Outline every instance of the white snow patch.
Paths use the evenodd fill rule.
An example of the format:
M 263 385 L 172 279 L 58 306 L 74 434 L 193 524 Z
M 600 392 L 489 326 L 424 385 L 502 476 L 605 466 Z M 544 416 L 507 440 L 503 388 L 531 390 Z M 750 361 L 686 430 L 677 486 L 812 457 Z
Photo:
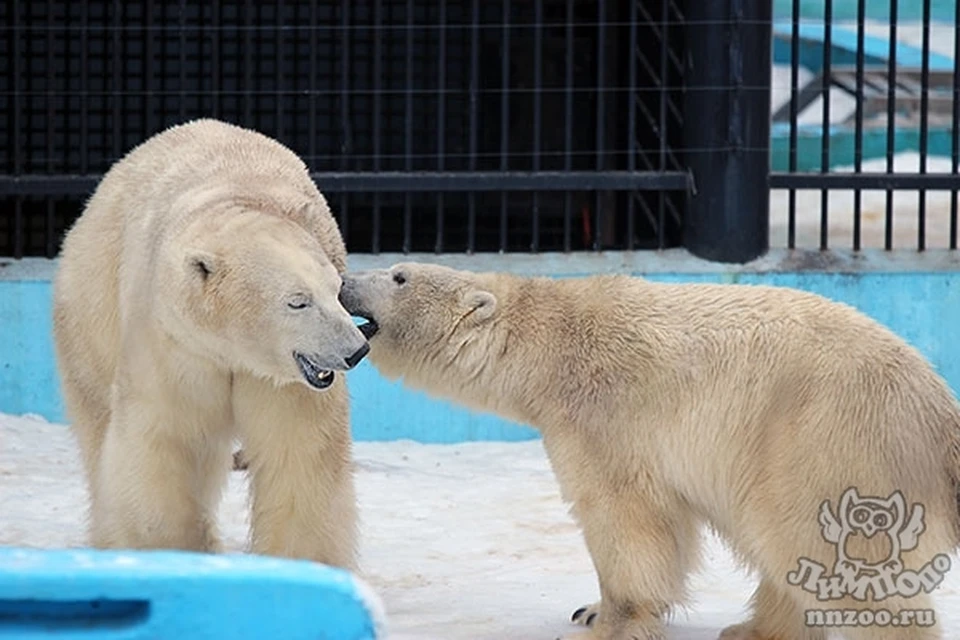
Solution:
M 919 212 L 921 196 L 917 191 L 903 190 L 892 193 L 892 239 L 894 249 L 915 249 L 918 245 L 920 222 Z M 842 248 L 849 249 L 853 247 L 854 206 L 854 191 L 837 189 L 829 191 L 827 201 L 829 247 L 835 249 Z M 951 226 L 950 213 L 951 191 L 928 191 L 922 196 L 925 202 L 924 238 L 927 249 L 945 249 L 950 246 Z M 861 192 L 861 248 L 884 248 L 886 221 L 886 191 L 871 190 Z M 821 190 L 798 190 L 796 194 L 796 244 L 798 248 L 813 249 L 819 246 L 821 206 Z M 787 243 L 788 215 L 788 190 L 771 190 L 770 195 L 770 247 L 785 247 Z M 919 174 L 920 156 L 917 151 L 907 151 L 894 155 L 893 160 L 894 173 Z M 951 173 L 951 158 L 932 156 L 927 158 L 926 172 L 931 173 Z M 886 173 L 886 158 L 865 160 L 861 166 L 864 173 Z M 831 173 L 853 172 L 852 165 L 832 168 Z
M 392 640 L 488 640 L 508 638 L 554 638 L 577 630 L 568 618 L 575 608 L 598 599 L 596 580 L 584 544 L 562 501 L 540 442 L 428 445 L 400 441 L 388 443 L 356 443 L 357 485 L 362 521 L 362 578 L 368 587 L 359 587 L 382 625 L 388 621 Z M 0 414 L 0 545 L 39 547 L 82 547 L 86 498 L 77 451 L 65 426 Z M 691 579 L 693 602 L 670 624 L 671 640 L 714 640 L 722 628 L 743 619 L 755 581 L 740 570 L 725 547 L 715 536 L 704 534 L 704 568 Z M 243 474 L 233 473 L 221 508 L 220 521 L 227 551 L 244 551 L 247 536 L 246 485 Z M 953 571 L 935 593 L 945 637 L 960 637 L 960 571 Z

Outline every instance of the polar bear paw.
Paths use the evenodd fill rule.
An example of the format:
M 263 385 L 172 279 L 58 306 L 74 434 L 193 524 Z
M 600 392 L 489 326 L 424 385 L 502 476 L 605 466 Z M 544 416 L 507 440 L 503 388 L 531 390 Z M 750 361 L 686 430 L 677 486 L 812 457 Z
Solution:
M 600 612 L 600 602 L 596 602 L 589 605 L 583 606 L 574 611 L 571 617 L 572 622 L 588 627 L 592 627 L 594 624 L 596 619 Z

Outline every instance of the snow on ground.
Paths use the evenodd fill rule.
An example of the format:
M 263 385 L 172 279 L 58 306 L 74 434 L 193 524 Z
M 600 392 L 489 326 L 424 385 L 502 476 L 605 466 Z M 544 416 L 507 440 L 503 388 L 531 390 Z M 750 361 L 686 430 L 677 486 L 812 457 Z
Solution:
M 568 620 L 572 610 L 597 598 L 597 589 L 589 558 L 578 532 L 563 505 L 540 443 L 473 443 L 457 445 L 425 445 L 402 440 L 394 443 L 357 443 L 358 492 L 364 524 L 362 544 L 364 576 L 385 603 L 391 637 L 397 640 L 488 640 L 510 638 L 549 640 L 576 629 Z M 0 416 L 0 545 L 47 547 L 83 546 L 85 495 L 74 443 L 65 427 L 29 417 Z M 722 627 L 740 620 L 755 582 L 737 568 L 723 545 L 710 535 L 705 537 L 704 569 L 691 580 L 695 601 L 671 624 L 669 637 L 674 640 L 714 640 Z M 247 532 L 244 475 L 234 472 L 219 515 L 228 550 L 243 551 Z M 935 593 L 946 638 L 960 638 L 960 571 L 953 571 Z
M 893 192 L 893 248 L 898 249 L 915 249 L 918 245 L 920 195 L 917 191 L 903 190 Z M 853 190 L 831 190 L 828 195 L 828 213 L 829 247 L 835 249 L 849 249 L 853 248 L 854 200 Z M 950 247 L 950 211 L 951 193 L 947 191 L 926 191 L 925 237 L 927 249 L 942 249 Z M 796 191 L 796 244 L 797 248 L 812 249 L 819 247 L 821 205 L 821 192 L 817 190 Z M 862 191 L 861 196 L 861 248 L 884 248 L 886 220 L 886 191 Z M 787 243 L 788 215 L 788 192 L 784 190 L 772 190 L 770 194 L 770 247 L 785 247 Z M 914 150 L 894 155 L 894 173 L 919 173 L 920 154 Z M 952 169 L 950 158 L 933 156 L 927 158 L 927 173 L 950 173 Z M 862 165 L 862 172 L 886 173 L 886 158 L 865 160 Z M 853 167 L 834 167 L 832 173 L 852 172 Z

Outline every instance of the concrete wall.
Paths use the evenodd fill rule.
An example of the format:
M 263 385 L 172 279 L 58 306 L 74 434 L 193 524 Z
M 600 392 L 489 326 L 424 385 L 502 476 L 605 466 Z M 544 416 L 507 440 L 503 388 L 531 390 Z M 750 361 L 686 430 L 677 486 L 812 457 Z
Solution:
M 471 270 L 500 270 L 557 277 L 578 277 L 595 273 L 630 273 L 661 281 L 683 282 L 696 281 L 783 285 L 812 291 L 855 306 L 891 328 L 925 354 L 956 391 L 960 389 L 960 252 L 932 251 L 921 254 L 910 252 L 865 252 L 861 254 L 774 251 L 764 258 L 745 266 L 719 265 L 693 259 L 683 249 L 658 252 L 579 254 L 444 256 L 355 255 L 350 258 L 350 269 L 384 266 L 400 260 L 433 261 Z M 41 415 L 51 421 L 65 422 L 57 381 L 51 338 L 50 278 L 56 263 L 46 260 L 0 261 L 0 413 Z M 476 414 L 386 381 L 366 361 L 347 376 L 353 402 L 353 429 L 357 440 L 410 439 L 432 443 L 474 440 L 519 440 L 537 437 L 534 430 L 489 416 Z

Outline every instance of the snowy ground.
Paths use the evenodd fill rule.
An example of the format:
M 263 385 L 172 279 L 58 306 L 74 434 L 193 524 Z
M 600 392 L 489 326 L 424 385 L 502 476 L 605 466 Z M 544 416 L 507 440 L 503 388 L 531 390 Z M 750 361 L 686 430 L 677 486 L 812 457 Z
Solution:
M 916 249 L 918 242 L 920 193 L 904 189 L 893 193 L 893 249 Z M 853 192 L 848 190 L 830 190 L 828 197 L 828 212 L 829 246 L 833 249 L 849 249 L 853 248 L 854 200 Z M 924 196 L 926 201 L 925 238 L 927 249 L 944 249 L 950 247 L 950 191 L 929 191 Z M 817 190 L 796 191 L 796 247 L 806 249 L 819 248 L 821 205 L 821 192 Z M 877 249 L 884 247 L 886 221 L 886 191 L 862 191 L 861 196 L 861 247 Z M 772 190 L 770 194 L 770 247 L 786 247 L 788 223 L 788 192 L 784 190 Z M 918 173 L 920 157 L 918 152 L 909 151 L 894 155 L 894 173 Z M 928 173 L 950 173 L 952 169 L 950 158 L 927 157 L 927 169 Z M 886 159 L 873 159 L 863 162 L 862 172 L 886 172 Z M 853 167 L 836 167 L 834 173 L 851 172 Z
M 400 640 L 488 640 L 510 638 L 549 640 L 576 629 L 568 620 L 573 609 L 596 598 L 597 588 L 585 547 L 563 504 L 539 442 L 426 445 L 406 442 L 357 444 L 358 488 L 363 520 L 363 561 L 366 577 L 385 603 L 391 637 Z M 67 547 L 83 545 L 82 516 L 86 499 L 74 445 L 65 427 L 35 419 L 0 415 L 0 545 Z M 734 565 L 722 543 L 707 535 L 704 570 L 692 579 L 695 601 L 672 623 L 670 638 L 677 640 L 713 640 L 724 626 L 742 618 L 754 582 Z M 243 474 L 233 473 L 220 515 L 229 550 L 243 550 L 247 531 Z M 960 638 L 960 571 L 953 571 L 935 593 L 946 638 Z

